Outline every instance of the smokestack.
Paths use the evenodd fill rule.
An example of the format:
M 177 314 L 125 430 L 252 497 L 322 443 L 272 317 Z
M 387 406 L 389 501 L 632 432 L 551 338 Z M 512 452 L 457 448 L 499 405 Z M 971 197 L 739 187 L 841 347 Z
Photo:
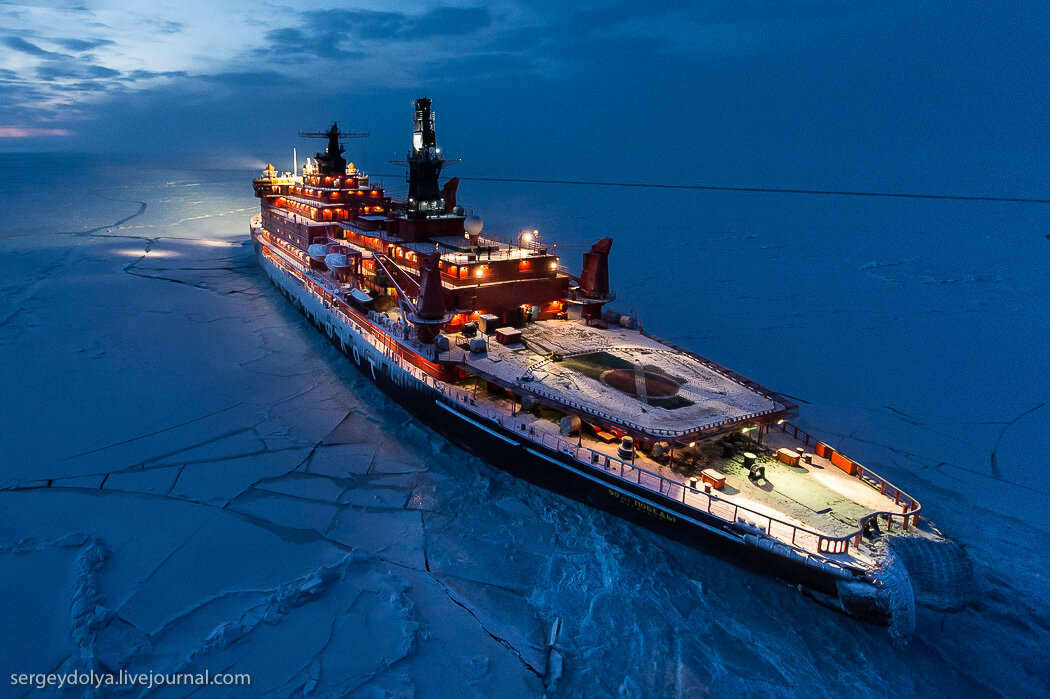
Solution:
M 609 295 L 610 289 L 608 259 L 613 240 L 607 236 L 596 242 L 589 252 L 584 253 L 584 261 L 579 283 L 579 290 L 582 295 L 595 300 L 606 299 Z
M 417 300 L 417 310 L 419 319 L 432 322 L 417 324 L 417 331 L 420 340 L 425 343 L 431 343 L 440 331 L 441 324 L 434 321 L 440 321 L 446 316 L 445 295 L 440 275 L 440 264 L 441 253 L 436 250 L 431 253 L 421 254 L 419 298 Z
M 442 197 L 445 201 L 445 214 L 452 214 L 457 204 L 457 193 L 459 182 L 459 177 L 453 177 L 448 180 L 442 189 Z

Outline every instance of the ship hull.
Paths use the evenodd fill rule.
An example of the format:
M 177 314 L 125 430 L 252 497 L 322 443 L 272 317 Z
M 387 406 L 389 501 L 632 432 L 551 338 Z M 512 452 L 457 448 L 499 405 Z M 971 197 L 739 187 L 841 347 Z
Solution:
M 501 425 L 462 408 L 456 401 L 414 378 L 375 348 L 275 263 L 259 253 L 258 262 L 275 286 L 373 383 L 416 418 L 458 446 L 515 477 L 635 523 L 694 548 L 713 551 L 737 565 L 777 577 L 812 590 L 818 599 L 835 602 L 844 582 L 863 583 L 861 572 L 814 562 L 783 546 L 775 550 L 760 545 L 754 531 L 675 501 L 655 499 L 651 491 L 576 461 L 572 456 L 523 438 Z M 864 621 L 886 625 L 891 620 L 878 613 L 867 615 Z M 257 253 L 266 244 L 252 236 Z

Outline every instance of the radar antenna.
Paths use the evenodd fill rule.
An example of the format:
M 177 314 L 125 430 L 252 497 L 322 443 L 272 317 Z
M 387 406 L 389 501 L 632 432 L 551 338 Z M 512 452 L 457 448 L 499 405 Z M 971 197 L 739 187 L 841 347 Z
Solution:
M 334 129 L 334 136 L 337 138 L 363 138 L 371 136 L 366 132 L 343 132 L 338 130 L 337 122 L 335 122 L 329 130 L 324 132 L 298 132 L 298 137 L 311 138 L 332 138 Z
M 347 164 L 342 155 L 346 150 L 339 142 L 339 138 L 363 138 L 369 136 L 369 133 L 351 132 L 341 132 L 336 121 L 326 132 L 299 132 L 298 136 L 306 138 L 328 138 L 328 143 L 325 153 L 315 153 L 315 159 L 318 165 L 319 174 L 336 175 L 344 174 Z

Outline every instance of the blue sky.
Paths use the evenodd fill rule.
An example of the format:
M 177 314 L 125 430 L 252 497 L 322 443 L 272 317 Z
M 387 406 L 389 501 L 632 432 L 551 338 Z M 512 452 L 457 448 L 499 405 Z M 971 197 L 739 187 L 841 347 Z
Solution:
M 652 1 L 643 3 L 526 1 L 481 4 L 326 2 L 281 3 L 191 0 L 160 6 L 103 0 L 49 0 L 0 4 L 0 151 L 54 150 L 210 153 L 244 158 L 286 150 L 298 129 L 315 129 L 337 118 L 345 127 L 372 132 L 367 154 L 380 163 L 404 149 L 410 99 L 423 93 L 435 99 L 441 139 L 451 153 L 471 159 L 479 170 L 506 174 L 508 161 L 534 175 L 557 153 L 560 174 L 590 175 L 613 168 L 634 170 L 647 177 L 687 177 L 716 163 L 741 162 L 774 169 L 818 155 L 823 164 L 850 164 L 879 153 L 944 161 L 993 153 L 1046 159 L 1050 121 L 1050 11 L 1040 2 L 858 2 L 803 0 Z

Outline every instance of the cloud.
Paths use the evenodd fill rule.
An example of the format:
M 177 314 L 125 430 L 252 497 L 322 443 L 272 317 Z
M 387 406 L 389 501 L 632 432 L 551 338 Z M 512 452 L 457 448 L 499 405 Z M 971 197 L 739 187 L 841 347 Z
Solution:
M 103 78 L 107 78 L 116 77 L 122 75 L 121 71 L 110 68 L 100 65 L 91 64 L 83 67 L 84 72 L 90 77 Z
M 82 80 L 68 83 L 64 85 L 64 89 L 74 92 L 93 93 L 99 93 L 111 91 L 116 86 L 112 81 L 92 80 Z
M 302 12 L 300 27 L 308 34 L 321 34 L 341 36 L 347 38 L 383 40 L 381 39 L 398 37 L 410 23 L 409 15 L 399 12 L 363 10 L 316 10 Z
M 300 12 L 298 25 L 270 30 L 265 36 L 269 46 L 253 51 L 254 55 L 284 56 L 311 55 L 319 57 L 363 58 L 366 52 L 352 48 L 358 41 L 372 44 L 387 44 L 426 40 L 435 37 L 460 36 L 473 33 L 490 26 L 492 17 L 486 8 L 474 7 L 437 7 L 417 15 L 398 12 L 367 10 L 314 10 Z
M 295 79 L 282 73 L 270 70 L 259 70 L 255 71 L 223 72 L 211 74 L 194 76 L 194 80 L 230 87 L 247 88 L 261 88 L 277 86 L 293 86 L 300 84 Z
M 47 81 L 55 81 L 65 79 L 71 79 L 100 78 L 105 79 L 118 77 L 122 75 L 120 71 L 100 65 L 72 60 L 56 61 L 52 60 L 43 63 L 36 68 L 35 73 L 40 80 Z
M 62 55 L 44 49 L 20 37 L 12 36 L 8 36 L 0 39 L 0 43 L 12 50 L 28 55 L 46 58 L 57 57 L 61 57 Z
M 15 139 L 62 136 L 70 136 L 73 132 L 67 129 L 57 128 L 29 128 L 6 126 L 0 126 L 0 139 Z
M 108 39 L 98 39 L 88 40 L 73 38 L 59 38 L 52 41 L 56 43 L 70 51 L 80 53 L 88 51 L 104 46 L 112 46 L 115 42 Z
M 139 69 L 124 74 L 122 79 L 130 81 L 149 80 L 165 78 L 183 78 L 189 76 L 186 70 L 161 71 L 154 71 Z
M 275 29 L 265 33 L 266 45 L 253 50 L 252 56 L 268 57 L 271 61 L 279 63 L 291 63 L 305 56 L 320 58 L 365 58 L 364 52 L 349 49 L 348 45 L 361 29 L 361 23 L 343 21 L 343 11 L 338 11 L 339 18 L 326 17 L 324 21 L 314 22 L 305 21 L 298 26 Z M 380 13 L 361 12 L 372 20 Z
M 179 33 L 185 29 L 185 25 L 183 23 L 175 21 L 164 21 L 154 26 L 154 30 L 158 33 L 167 35 Z
M 273 128 L 317 120 L 367 107 L 369 113 L 393 113 L 412 96 L 431 94 L 452 117 L 451 104 L 469 102 L 471 116 L 498 121 L 517 110 L 523 121 L 541 116 L 564 127 L 542 135 L 568 151 L 577 147 L 577 132 L 603 129 L 608 114 L 644 125 L 637 143 L 648 141 L 654 157 L 678 157 L 679 151 L 663 144 L 692 143 L 699 132 L 711 143 L 793 147 L 802 142 L 881 145 L 911 126 L 913 142 L 987 133 L 984 143 L 999 148 L 995 130 L 1009 131 L 1010 143 L 1036 139 L 1037 125 L 1046 122 L 1045 30 L 1030 2 L 1008 0 L 1009 8 L 973 5 L 953 12 L 925 0 L 903 10 L 885 4 L 825 0 L 648 0 L 642 5 L 606 0 L 573 3 L 562 0 L 420 0 L 402 5 L 316 0 L 261 5 L 250 0 L 131 9 L 98 0 L 84 0 L 84 13 L 51 10 L 64 0 L 33 0 L 35 9 L 0 2 L 0 124 L 72 127 L 82 145 L 150 143 L 141 134 L 159 129 L 183 135 L 179 144 L 228 145 L 215 126 L 235 116 L 248 125 L 239 137 L 248 145 L 267 139 Z M 633 157 L 650 157 L 640 145 Z

